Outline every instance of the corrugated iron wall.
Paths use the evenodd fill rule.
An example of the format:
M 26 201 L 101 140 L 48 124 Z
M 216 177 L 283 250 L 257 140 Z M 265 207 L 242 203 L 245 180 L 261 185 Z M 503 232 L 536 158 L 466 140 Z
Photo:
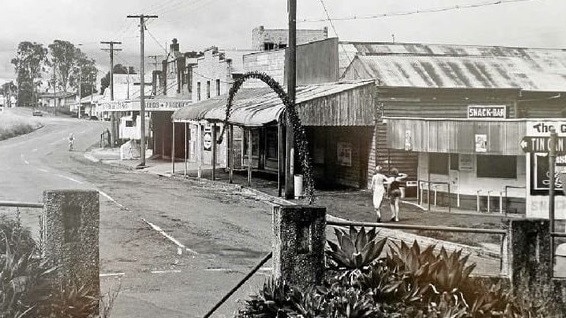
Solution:
M 525 133 L 526 127 L 524 121 L 480 121 L 446 120 L 400 119 L 388 119 L 387 132 L 387 146 L 396 149 L 405 149 L 409 135 L 412 150 L 418 152 L 430 152 L 451 153 L 472 154 L 477 153 L 475 135 L 483 135 L 487 136 L 487 142 L 485 154 L 514 155 L 523 155 L 519 145 L 521 139 Z
M 307 105 L 300 105 L 297 109 L 298 114 L 304 126 L 373 126 L 374 122 L 375 96 L 375 86 L 370 84 L 359 88 L 324 97 L 309 101 Z

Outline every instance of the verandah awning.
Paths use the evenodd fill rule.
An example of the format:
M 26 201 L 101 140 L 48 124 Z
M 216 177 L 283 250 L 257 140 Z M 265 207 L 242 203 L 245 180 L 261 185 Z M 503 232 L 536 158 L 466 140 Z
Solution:
M 342 82 L 298 86 L 296 92 L 297 110 L 304 125 L 320 126 L 337 125 L 373 125 L 374 81 L 370 81 Z M 239 90 L 235 97 L 229 122 L 233 124 L 248 127 L 261 126 L 272 123 L 278 122 L 284 109 L 284 105 L 275 92 L 268 87 L 260 88 L 243 88 Z M 173 122 L 183 122 L 204 120 L 214 122 L 224 121 L 226 114 L 227 93 L 213 98 L 186 106 L 176 111 L 172 116 Z

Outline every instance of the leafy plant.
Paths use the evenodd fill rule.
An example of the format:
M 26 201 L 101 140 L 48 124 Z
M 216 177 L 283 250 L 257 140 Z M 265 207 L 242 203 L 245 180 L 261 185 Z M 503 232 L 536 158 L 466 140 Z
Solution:
M 374 229 L 367 231 L 363 227 L 358 231 L 355 227 L 351 226 L 348 232 L 342 229 L 335 228 L 335 234 L 337 238 L 337 244 L 327 240 L 328 248 L 326 254 L 331 267 L 340 269 L 355 270 L 365 269 L 379 258 L 382 252 L 386 242 L 386 237 L 378 241 L 378 232 Z
M 291 317 L 296 313 L 297 305 L 302 302 L 303 295 L 299 290 L 292 287 L 282 280 L 276 280 L 272 278 L 267 280 L 263 287 L 257 295 L 252 295 L 249 300 L 246 301 L 245 308 L 239 311 L 240 317 L 276 317 L 280 318 Z

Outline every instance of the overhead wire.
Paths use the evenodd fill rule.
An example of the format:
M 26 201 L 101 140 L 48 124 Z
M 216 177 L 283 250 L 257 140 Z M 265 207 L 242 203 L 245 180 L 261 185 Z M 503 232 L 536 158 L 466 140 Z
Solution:
M 462 9 L 468 9 L 499 5 L 513 3 L 532 1 L 538 1 L 536 0 L 496 0 L 498 1 L 493 1 L 474 4 L 468 4 L 449 6 L 444 7 L 432 8 L 420 10 L 393 12 L 361 16 L 339 17 L 332 17 L 332 20 L 337 21 L 366 20 L 383 18 L 400 16 L 404 16 L 420 14 L 433 13 L 444 12 Z M 324 22 L 328 20 L 328 18 L 321 18 L 317 19 L 301 19 L 297 20 L 297 23 L 305 23 Z

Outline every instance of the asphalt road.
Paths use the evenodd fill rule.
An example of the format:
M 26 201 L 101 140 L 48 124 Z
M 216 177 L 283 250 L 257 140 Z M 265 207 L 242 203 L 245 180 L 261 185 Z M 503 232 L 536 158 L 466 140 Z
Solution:
M 103 293 L 120 288 L 111 317 L 201 317 L 265 255 L 270 252 L 271 209 L 269 205 L 251 197 L 246 197 L 227 189 L 210 189 L 196 183 L 173 180 L 133 170 L 89 162 L 82 153 L 96 142 L 108 123 L 47 116 L 39 119 L 44 123 L 44 127 L 32 133 L 0 142 L 0 200 L 40 202 L 45 189 L 95 189 L 101 192 L 100 243 L 101 289 Z M 214 317 L 231 317 L 238 306 L 237 301 L 258 290 L 270 271 L 271 261 L 221 307 Z M 37 235 L 39 227 L 38 217 L 41 211 L 37 209 L 20 209 L 21 221 Z M 71 131 L 76 136 L 75 151 L 68 151 L 67 138 Z M 155 227 L 161 229 L 178 243 L 166 238 Z M 15 214 L 15 209 L 3 209 L 0 213 Z

